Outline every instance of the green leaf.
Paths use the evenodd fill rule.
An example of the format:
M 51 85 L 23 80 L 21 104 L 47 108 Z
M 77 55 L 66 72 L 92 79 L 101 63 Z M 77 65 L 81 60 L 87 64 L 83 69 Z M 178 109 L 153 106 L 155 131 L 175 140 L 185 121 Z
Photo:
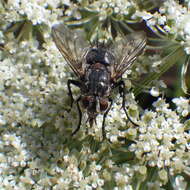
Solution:
M 180 60 L 185 57 L 185 54 L 182 48 L 180 47 L 178 47 L 168 55 L 167 56 L 163 58 L 161 67 L 159 68 L 159 72 L 150 73 L 149 75 L 145 77 L 145 79 L 140 82 L 138 86 L 133 90 L 135 96 L 139 95 L 142 91 L 144 86 L 146 86 L 150 85 L 152 81 L 159 79 L 159 77 L 175 64 Z

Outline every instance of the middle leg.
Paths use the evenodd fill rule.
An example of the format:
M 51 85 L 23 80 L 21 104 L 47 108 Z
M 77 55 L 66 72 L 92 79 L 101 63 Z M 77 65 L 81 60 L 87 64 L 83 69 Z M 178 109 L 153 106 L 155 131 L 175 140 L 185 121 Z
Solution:
M 137 124 L 133 121 L 132 120 L 128 114 L 128 112 L 127 112 L 125 104 L 126 100 L 126 93 L 125 84 L 123 80 L 119 81 L 119 82 L 115 84 L 114 88 L 119 87 L 119 91 L 120 95 L 122 98 L 122 107 L 127 117 L 127 118 L 133 125 L 138 126 L 138 124 Z

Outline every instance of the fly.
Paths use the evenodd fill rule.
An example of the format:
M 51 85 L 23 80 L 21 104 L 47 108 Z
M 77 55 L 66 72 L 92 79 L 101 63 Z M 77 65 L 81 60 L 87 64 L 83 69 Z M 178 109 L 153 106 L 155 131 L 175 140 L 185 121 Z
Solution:
M 77 80 L 73 80 L 69 79 L 67 83 L 69 94 L 71 98 L 71 108 L 74 101 L 76 101 L 76 103 L 79 115 L 79 121 L 76 129 L 72 133 L 72 135 L 76 134 L 80 128 L 82 119 L 82 113 L 81 109 L 80 104 L 87 110 L 89 124 L 92 126 L 98 114 L 103 114 L 102 131 L 103 138 L 105 138 L 105 121 L 106 117 L 112 106 L 113 101 L 111 97 L 111 93 L 115 88 L 119 88 L 119 92 L 122 98 L 122 107 L 128 119 L 134 124 L 135 124 L 129 117 L 126 110 L 125 105 L 125 96 L 126 92 L 124 82 L 122 79 L 122 75 L 132 66 L 134 62 L 146 46 L 146 38 L 143 34 L 137 37 L 134 35 L 129 38 L 127 36 L 112 47 L 111 48 L 105 45 L 98 43 L 95 45 L 90 45 L 81 37 L 79 33 L 71 32 L 66 26 L 62 25 L 57 25 L 52 28 L 52 33 L 53 39 L 57 47 L 68 64 L 76 76 Z M 77 86 L 81 92 L 80 96 L 75 100 L 74 100 L 72 91 L 71 89 L 71 85 Z

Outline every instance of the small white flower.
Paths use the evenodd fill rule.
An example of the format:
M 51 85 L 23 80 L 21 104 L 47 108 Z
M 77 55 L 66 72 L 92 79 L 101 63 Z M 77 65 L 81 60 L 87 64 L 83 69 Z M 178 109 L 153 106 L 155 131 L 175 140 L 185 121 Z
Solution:
M 177 177 L 176 175 L 175 182 L 176 189 L 181 190 L 186 189 L 187 185 L 187 182 L 185 181 L 183 176 L 178 175 Z
M 174 98 L 172 101 L 177 105 L 177 109 L 178 113 L 181 113 L 183 117 L 187 116 L 190 111 L 190 107 L 189 100 L 185 98 L 181 97 L 179 98 Z
M 150 94 L 155 97 L 158 97 L 160 93 L 158 88 L 154 87 L 152 87 L 150 91 Z

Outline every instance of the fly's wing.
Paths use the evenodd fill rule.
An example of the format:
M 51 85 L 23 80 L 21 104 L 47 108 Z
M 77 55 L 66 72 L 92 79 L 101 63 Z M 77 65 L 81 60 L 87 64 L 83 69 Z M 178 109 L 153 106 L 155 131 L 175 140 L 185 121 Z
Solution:
M 128 69 L 129 69 L 137 58 L 140 53 L 142 53 L 142 52 L 146 45 L 146 37 L 144 33 L 140 32 L 132 34 L 131 34 L 125 37 L 125 38 L 118 42 L 116 42 L 116 44 L 114 48 L 114 53 L 116 57 L 116 62 L 114 65 L 112 76 L 112 80 L 113 78 L 115 81 L 121 77 L 126 71 Z
M 66 61 L 74 72 L 79 78 L 83 76 L 84 74 L 83 66 L 81 65 L 85 62 L 83 61 L 85 54 L 84 49 L 88 47 L 89 46 L 85 41 L 82 35 L 83 34 L 76 31 L 72 31 L 62 24 L 60 24 L 52 27 L 52 36 L 55 43 L 57 47 Z

